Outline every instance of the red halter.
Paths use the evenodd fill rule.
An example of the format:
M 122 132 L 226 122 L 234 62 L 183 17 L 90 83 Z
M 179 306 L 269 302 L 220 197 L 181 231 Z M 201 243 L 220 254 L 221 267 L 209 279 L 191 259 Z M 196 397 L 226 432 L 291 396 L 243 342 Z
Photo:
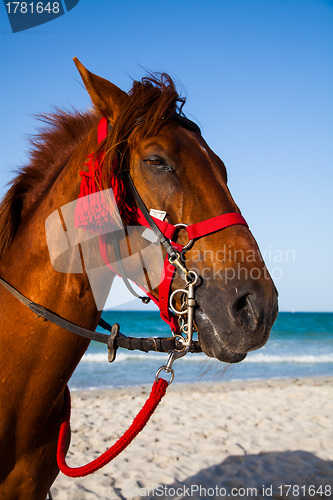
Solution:
M 181 329 L 177 321 L 177 315 L 172 312 L 169 307 L 170 290 L 177 264 L 171 262 L 175 253 L 177 259 L 181 259 L 181 253 L 187 250 L 194 240 L 236 224 L 247 226 L 245 219 L 239 213 L 226 213 L 192 225 L 180 224 L 174 225 L 151 216 L 139 195 L 136 192 L 136 201 L 142 209 L 129 207 L 124 204 L 125 188 L 119 176 L 112 176 L 111 185 L 116 201 L 125 219 L 129 219 L 128 215 L 130 214 L 130 222 L 139 225 L 149 227 L 155 223 L 157 225 L 156 232 L 161 232 L 165 238 L 159 240 L 167 252 L 165 259 L 162 277 L 159 288 L 158 300 L 150 293 L 145 292 L 149 298 L 155 302 L 159 308 L 161 317 L 171 328 L 176 335 L 181 337 Z M 100 457 L 89 464 L 75 469 L 67 466 L 65 459 L 67 435 L 69 428 L 70 406 L 69 391 L 66 392 L 67 410 L 60 431 L 57 452 L 57 460 L 60 471 L 72 477 L 85 476 L 98 469 L 107 463 L 120 453 L 132 440 L 143 427 L 165 393 L 168 383 L 164 380 L 159 378 L 159 374 L 162 369 L 173 376 L 170 361 L 187 354 L 192 338 L 192 327 L 186 327 L 191 331 L 191 335 L 186 348 L 179 351 L 173 351 L 167 365 L 160 368 L 156 375 L 156 380 L 149 398 L 129 429 L 119 440 L 119 441 Z M 75 224 L 90 229 L 103 225 L 103 221 L 109 221 L 111 217 L 103 200 L 103 196 L 97 195 L 98 200 L 93 207 L 85 204 L 86 199 L 80 204 L 75 217 Z M 102 178 L 101 166 L 103 158 L 103 152 L 95 162 L 92 154 L 88 164 L 89 172 L 81 172 L 82 179 L 80 191 L 80 198 L 93 193 L 98 193 L 98 181 Z M 109 261 L 107 251 L 107 241 L 104 235 L 99 237 L 99 244 L 101 256 L 104 262 L 116 274 Z M 189 242 L 185 245 L 180 245 L 172 240 L 179 227 L 183 227 L 188 233 Z M 98 139 L 99 143 L 107 137 L 108 123 L 106 118 L 102 118 L 99 123 L 98 130 Z M 191 284 L 187 283 L 194 293 L 195 281 Z M 187 294 L 193 301 L 194 295 Z M 185 267 L 180 267 L 189 273 Z M 136 191 L 134 184 L 132 188 Z M 191 311 L 193 316 L 193 305 Z M 182 292 L 186 290 L 178 290 Z
M 160 230 L 168 239 L 175 250 L 182 252 L 192 241 L 234 225 L 243 225 L 249 227 L 242 215 L 238 213 L 226 213 L 188 226 L 184 224 L 173 225 L 165 221 L 152 217 Z M 159 288 L 159 296 L 157 300 L 151 293 L 144 291 L 147 295 L 159 308 L 161 317 L 170 327 L 173 332 L 178 333 L 179 329 L 177 317 L 169 308 L 169 299 L 171 286 L 176 267 L 170 263 L 167 255 L 165 259 L 161 282 Z M 80 172 L 82 179 L 80 197 L 99 191 L 93 179 L 96 174 L 96 166 L 92 164 L 92 160 L 88 162 L 89 168 L 89 172 Z M 125 190 L 121 180 L 114 175 L 113 185 L 115 198 L 119 206 L 121 207 Z M 130 210 L 131 223 L 137 224 L 143 226 L 150 227 L 140 208 Z M 189 242 L 185 245 L 180 245 L 172 240 L 180 226 L 184 228 L 188 234 Z M 98 143 L 102 142 L 107 137 L 108 129 L 108 121 L 104 116 L 100 121 L 98 127 Z M 109 261 L 107 253 L 107 244 L 105 236 L 100 236 L 100 250 L 101 256 L 104 262 L 111 270 L 115 272 Z M 80 219 L 79 225 L 82 224 Z M 98 164 L 97 168 L 101 168 Z

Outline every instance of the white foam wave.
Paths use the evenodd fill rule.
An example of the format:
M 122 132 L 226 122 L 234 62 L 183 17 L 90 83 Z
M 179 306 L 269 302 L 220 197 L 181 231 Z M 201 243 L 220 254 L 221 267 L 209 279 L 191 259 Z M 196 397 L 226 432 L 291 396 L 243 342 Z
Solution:
M 115 362 L 121 363 L 119 362 L 144 361 L 152 361 L 159 360 L 163 363 L 167 361 L 168 357 L 168 353 L 151 353 L 148 357 L 146 353 L 134 352 L 118 352 L 116 356 Z M 96 363 L 107 362 L 107 352 L 103 353 L 86 353 L 82 358 L 81 362 L 92 363 Z M 197 358 L 198 361 L 198 355 L 195 355 Z M 191 359 L 187 359 L 188 362 Z M 199 355 L 201 357 L 204 355 Z
M 333 354 L 305 355 L 300 354 L 288 355 L 279 355 L 260 353 L 250 353 L 244 362 L 249 363 L 286 363 L 309 364 L 333 363 Z M 159 353 L 154 353 L 148 356 L 144 353 L 120 352 L 117 354 L 115 362 L 118 363 L 140 361 L 153 361 L 158 360 L 165 364 L 167 358 L 167 354 Z M 107 352 L 102 353 L 86 353 L 80 362 L 89 363 L 107 363 Z M 182 359 L 188 363 L 195 363 L 203 361 L 203 359 L 208 359 L 202 354 L 192 354 Z
M 250 355 L 246 358 L 246 362 L 251 363 L 289 363 L 310 364 L 329 363 L 333 363 L 333 354 L 307 355 L 296 355 L 298 354 L 290 355 L 275 355 L 269 354 L 260 353 L 256 354 Z

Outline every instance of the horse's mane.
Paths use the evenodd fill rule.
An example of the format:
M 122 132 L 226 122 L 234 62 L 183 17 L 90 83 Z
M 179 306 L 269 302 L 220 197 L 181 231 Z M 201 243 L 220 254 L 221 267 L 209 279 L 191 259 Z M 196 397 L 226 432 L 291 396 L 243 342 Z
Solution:
M 39 116 L 45 127 L 40 132 L 31 142 L 30 163 L 20 170 L 16 178 L 12 181 L 11 186 L 0 205 L 0 256 L 10 245 L 17 231 L 23 216 L 39 199 L 41 195 L 45 193 L 67 163 L 69 158 L 77 146 L 90 130 L 97 124 L 99 117 L 95 110 L 86 113 L 74 112 L 66 112 L 57 110 L 54 114 Z M 133 86 L 128 95 L 127 103 L 120 116 L 115 122 L 106 140 L 101 144 L 101 148 L 106 152 L 105 160 L 110 165 L 116 154 L 120 159 L 118 166 L 118 172 L 124 170 L 131 146 L 143 137 L 147 137 L 156 133 L 163 124 L 163 118 L 176 111 L 180 112 L 186 99 L 179 97 L 172 79 L 169 75 L 163 73 L 158 75 L 150 74 L 139 82 L 134 80 Z M 108 188 L 110 179 L 106 176 L 102 183 Z M 111 173 L 111 168 L 104 171 Z M 83 166 L 78 165 L 78 170 Z
M 33 205 L 54 181 L 66 164 L 71 154 L 82 139 L 97 122 L 99 117 L 93 112 L 84 113 L 74 112 L 69 113 L 58 110 L 54 113 L 37 117 L 43 123 L 43 127 L 37 135 L 31 140 L 30 163 L 19 171 L 18 175 L 12 180 L 10 188 L 4 197 L 0 205 L 0 256 L 7 249 L 15 235 L 20 224 L 23 214 L 30 209 Z

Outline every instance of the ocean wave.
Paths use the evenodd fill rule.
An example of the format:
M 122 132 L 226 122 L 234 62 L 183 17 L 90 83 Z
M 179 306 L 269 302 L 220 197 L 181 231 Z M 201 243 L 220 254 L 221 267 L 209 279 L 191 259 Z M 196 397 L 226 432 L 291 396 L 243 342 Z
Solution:
M 329 363 L 333 363 L 333 354 L 304 355 L 306 354 L 280 355 L 276 355 L 259 353 L 251 355 L 246 358 L 246 362 L 251 363 L 295 363 L 308 364 Z
M 156 360 L 167 361 L 167 354 L 156 354 L 152 356 L 148 356 L 144 353 L 123 353 L 121 352 L 116 355 L 115 363 L 130 361 L 136 361 L 143 360 L 147 361 Z M 108 362 L 107 356 L 107 352 L 102 353 L 86 353 L 82 358 L 81 362 L 92 363 L 99 363 Z
M 316 355 L 296 354 L 282 355 L 284 354 L 273 354 L 258 353 L 254 354 L 249 354 L 244 363 L 287 363 L 310 364 L 333 363 L 333 354 L 320 354 Z M 154 353 L 148 356 L 144 353 L 127 353 L 119 352 L 116 357 L 115 363 L 134 362 L 143 361 L 147 362 L 152 361 L 160 361 L 164 364 L 167 360 L 167 354 L 159 353 Z M 87 363 L 108 363 L 106 351 L 105 353 L 86 353 L 80 362 Z M 184 357 L 182 361 L 189 363 L 199 363 L 206 359 L 208 359 L 202 354 L 192 354 L 189 356 Z
M 115 363 L 129 362 L 142 361 L 148 362 L 161 361 L 162 363 L 166 363 L 168 359 L 168 353 L 157 353 L 153 352 L 148 355 L 146 353 L 134 352 L 118 352 L 116 356 Z M 100 363 L 107 362 L 107 352 L 103 353 L 86 353 L 82 358 L 81 362 L 92 363 Z M 194 354 L 183 359 L 184 361 L 189 362 L 199 362 L 206 358 L 204 354 Z

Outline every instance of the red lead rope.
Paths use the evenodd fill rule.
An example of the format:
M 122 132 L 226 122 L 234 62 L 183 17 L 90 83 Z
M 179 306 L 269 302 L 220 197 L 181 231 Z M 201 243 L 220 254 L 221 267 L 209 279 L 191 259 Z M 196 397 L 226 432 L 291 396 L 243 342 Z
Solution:
M 143 407 L 134 419 L 131 425 L 115 444 L 99 457 L 91 462 L 83 466 L 75 468 L 69 467 L 65 460 L 67 439 L 70 428 L 70 418 L 71 408 L 70 393 L 68 387 L 66 387 L 65 396 L 65 409 L 62 422 L 60 429 L 57 450 L 57 461 L 59 469 L 66 475 L 70 477 L 81 477 L 86 476 L 96 471 L 106 465 L 126 448 L 143 428 L 146 424 L 158 405 L 164 395 L 165 395 L 168 384 L 166 380 L 161 378 L 154 382 L 150 395 Z

